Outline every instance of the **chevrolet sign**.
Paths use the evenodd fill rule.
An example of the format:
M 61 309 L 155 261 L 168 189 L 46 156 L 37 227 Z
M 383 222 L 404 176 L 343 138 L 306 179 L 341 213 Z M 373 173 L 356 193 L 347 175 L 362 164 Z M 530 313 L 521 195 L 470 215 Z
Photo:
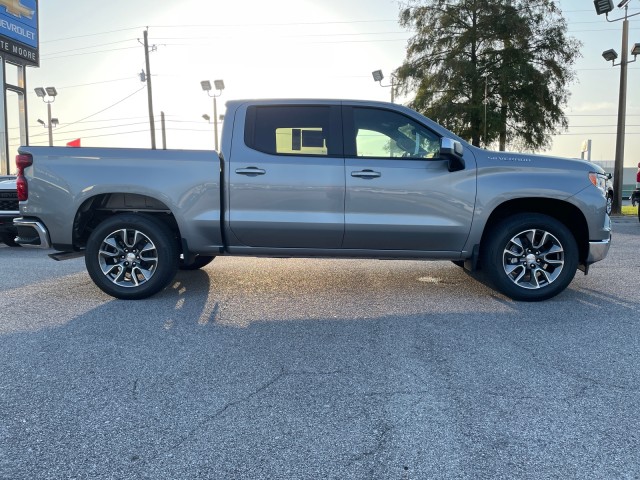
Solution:
M 38 33 L 38 5 L 37 0 L 0 0 L 0 56 L 9 57 L 22 63 L 36 66 L 39 64 L 38 53 L 39 42 Z

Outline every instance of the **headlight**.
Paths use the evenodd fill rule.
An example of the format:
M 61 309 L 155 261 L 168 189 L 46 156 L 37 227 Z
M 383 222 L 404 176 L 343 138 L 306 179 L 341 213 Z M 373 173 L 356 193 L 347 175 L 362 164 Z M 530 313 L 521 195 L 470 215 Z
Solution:
M 589 172 L 589 179 L 593 185 L 599 189 L 604 193 L 606 192 L 606 188 L 607 176 L 604 174 L 602 174 L 594 172 Z

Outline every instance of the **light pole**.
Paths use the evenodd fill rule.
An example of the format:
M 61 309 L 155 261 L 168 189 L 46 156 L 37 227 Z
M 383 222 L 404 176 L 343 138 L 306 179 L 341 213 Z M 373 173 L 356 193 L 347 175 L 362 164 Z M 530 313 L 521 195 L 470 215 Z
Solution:
M 214 80 L 214 88 L 218 93 L 211 94 L 212 88 L 210 80 L 205 80 L 201 82 L 201 86 L 204 91 L 206 91 L 209 96 L 213 98 L 214 114 L 213 120 L 214 126 L 215 151 L 219 151 L 218 136 L 218 122 L 217 107 L 217 103 L 216 99 L 222 94 L 222 90 L 226 88 L 223 80 Z
M 382 81 L 384 78 L 384 74 L 383 76 L 382 70 L 377 70 L 372 72 L 372 74 L 374 81 L 379 82 L 380 86 L 383 87 L 391 87 L 391 103 L 394 103 L 395 98 L 394 95 L 395 86 L 398 84 L 394 82 L 395 78 L 393 74 L 391 74 L 391 81 L 390 85 L 382 85 Z
M 55 87 L 47 87 L 45 88 L 39 87 L 34 89 L 37 96 L 43 100 L 47 104 L 48 116 L 48 122 L 46 126 L 48 129 L 49 142 L 49 146 L 53 146 L 52 122 L 51 111 L 51 103 L 54 102 L 57 95 L 57 91 Z M 44 122 L 40 121 L 38 122 L 44 124 Z M 55 119 L 56 123 L 57 125 L 57 119 Z
M 594 4 L 597 14 L 600 15 L 604 13 L 608 22 L 613 22 L 623 20 L 622 49 L 622 57 L 620 62 L 616 64 L 615 61 L 618 56 L 617 52 L 612 49 L 604 51 L 602 55 L 606 61 L 611 61 L 613 66 L 620 66 L 620 81 L 619 94 L 618 117 L 616 141 L 616 150 L 614 166 L 614 183 L 615 187 L 612 208 L 612 214 L 621 214 L 624 160 L 626 110 L 627 68 L 628 63 L 635 62 L 640 52 L 640 44 L 636 43 L 631 52 L 634 56 L 634 60 L 628 61 L 628 39 L 629 23 L 628 18 L 639 14 L 628 15 L 628 5 L 631 0 L 623 0 L 618 4 L 618 8 L 624 8 L 624 17 L 616 19 L 610 20 L 607 14 L 613 10 L 613 0 L 594 0 Z

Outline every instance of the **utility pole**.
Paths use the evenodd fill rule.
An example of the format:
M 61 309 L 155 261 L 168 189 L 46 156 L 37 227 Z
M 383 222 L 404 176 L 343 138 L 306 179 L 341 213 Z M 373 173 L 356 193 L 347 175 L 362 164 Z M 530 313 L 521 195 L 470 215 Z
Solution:
M 619 98 L 616 143 L 614 170 L 614 185 L 615 187 L 612 208 L 612 214 L 620 214 L 622 206 L 623 175 L 624 165 L 625 134 L 626 120 L 627 71 L 628 57 L 628 38 L 629 32 L 628 9 L 628 5 L 625 5 L 625 15 L 623 23 L 622 48 L 622 58 L 620 64 Z
M 161 122 L 162 142 L 162 146 L 163 150 L 167 150 L 166 143 L 166 130 L 165 115 L 164 111 L 161 111 Z
M 617 52 L 612 49 L 607 50 L 602 53 L 603 58 L 607 61 L 611 61 L 613 66 L 620 66 L 620 79 L 616 147 L 613 182 L 614 180 L 614 194 L 612 206 L 612 214 L 621 214 L 622 200 L 623 179 L 626 117 L 627 71 L 627 65 L 636 61 L 639 54 L 640 56 L 640 44 L 636 43 L 631 51 L 634 56 L 634 60 L 628 60 L 629 17 L 640 15 L 640 12 L 629 15 L 628 10 L 628 5 L 631 0 L 623 0 L 618 4 L 618 8 L 624 8 L 624 17 L 611 20 L 608 15 L 614 8 L 614 4 L 613 0 L 594 0 L 597 15 L 605 14 L 607 22 L 614 22 L 623 20 L 622 45 L 622 57 L 620 63 L 616 64 L 615 61 L 618 56 Z
M 152 149 L 156 149 L 155 127 L 153 109 L 152 90 L 152 86 L 150 66 L 148 38 L 148 27 L 143 33 L 144 42 L 143 44 L 145 52 L 146 74 L 147 87 L 148 99 L 149 119 L 151 138 L 151 145 Z M 155 51 L 155 46 L 153 48 Z

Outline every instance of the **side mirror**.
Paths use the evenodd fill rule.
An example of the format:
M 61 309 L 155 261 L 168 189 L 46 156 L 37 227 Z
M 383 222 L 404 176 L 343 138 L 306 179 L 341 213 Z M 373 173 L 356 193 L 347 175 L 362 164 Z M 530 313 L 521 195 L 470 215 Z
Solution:
M 465 163 L 463 156 L 464 148 L 460 142 L 443 136 L 440 141 L 440 157 L 449 160 L 448 170 L 451 172 L 462 170 L 465 168 Z

